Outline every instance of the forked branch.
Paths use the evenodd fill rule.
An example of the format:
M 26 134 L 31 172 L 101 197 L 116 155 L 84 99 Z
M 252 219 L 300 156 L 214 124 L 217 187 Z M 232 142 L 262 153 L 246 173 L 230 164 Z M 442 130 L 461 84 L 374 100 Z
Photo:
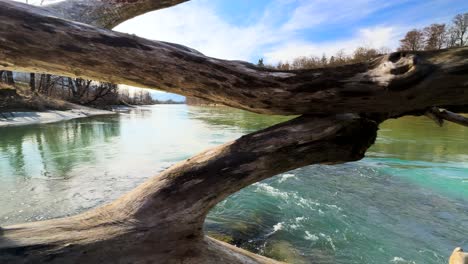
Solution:
M 436 107 L 431 107 L 426 113 L 427 116 L 433 120 L 440 126 L 442 126 L 444 122 L 444 120 L 458 124 L 464 126 L 468 126 L 468 118 L 459 114 L 443 109 Z

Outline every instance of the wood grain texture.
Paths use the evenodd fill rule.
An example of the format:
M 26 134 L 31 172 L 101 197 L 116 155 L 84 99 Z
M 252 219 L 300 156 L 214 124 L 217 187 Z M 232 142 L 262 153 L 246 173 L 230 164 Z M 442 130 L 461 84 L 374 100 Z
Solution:
M 258 67 L 246 62 L 221 60 L 207 57 L 192 49 L 180 45 L 149 40 L 43 15 L 34 7 L 12 2 L 0 0 L 0 50 L 0 65 L 10 70 L 22 71 L 43 72 L 158 89 L 179 94 L 206 99 L 215 102 L 259 113 L 292 115 L 305 114 L 363 113 L 370 114 L 378 113 L 386 117 L 395 117 L 416 112 L 423 114 L 428 107 L 436 106 L 447 108 L 467 109 L 468 95 L 468 47 L 430 52 L 400 52 L 378 58 L 371 63 L 349 65 L 331 68 L 282 72 Z

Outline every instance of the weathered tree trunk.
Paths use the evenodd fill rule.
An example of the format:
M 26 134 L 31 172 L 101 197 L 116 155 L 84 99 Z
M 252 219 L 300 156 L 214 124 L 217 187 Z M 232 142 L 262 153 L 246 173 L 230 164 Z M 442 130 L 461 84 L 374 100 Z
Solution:
M 274 261 L 244 251 L 204 236 L 202 228 L 205 217 L 211 208 L 229 195 L 253 183 L 292 169 L 311 164 L 333 164 L 361 159 L 375 139 L 378 123 L 388 118 L 411 114 L 424 114 L 435 105 L 455 111 L 468 109 L 468 48 L 430 52 L 401 52 L 381 57 L 370 63 L 323 69 L 294 71 L 278 71 L 261 68 L 245 62 L 221 60 L 207 57 L 192 49 L 176 44 L 148 40 L 53 17 L 54 12 L 65 18 L 76 19 L 108 28 L 136 15 L 183 1 L 155 1 L 145 0 L 125 1 L 109 0 L 101 1 L 71 0 L 46 8 L 37 8 L 18 3 L 0 0 L 0 65 L 7 69 L 39 72 L 161 89 L 261 113 L 274 114 L 298 114 L 302 116 L 295 119 L 243 137 L 235 141 L 207 151 L 173 166 L 112 203 L 72 217 L 12 226 L 0 230 L 0 263 L 99 263 L 112 261 L 127 263 L 274 263 Z M 78 12 L 71 12 L 72 5 Z
M 13 72 L 12 71 L 8 71 L 2 70 L 0 72 L 0 81 L 2 81 L 3 75 L 5 79 L 5 83 L 10 84 L 8 85 L 13 85 L 15 84 L 13 76 Z
M 9 22 L 0 24 L 0 34 L 3 38 L 0 44 L 0 60 L 6 69 L 21 71 L 44 71 L 63 76 L 72 76 L 115 83 L 127 84 L 142 87 L 155 88 L 188 96 L 193 96 L 251 111 L 269 114 L 324 114 L 350 112 L 384 112 L 394 116 L 416 111 L 425 112 L 428 106 L 437 105 L 448 109 L 452 106 L 466 106 L 468 95 L 465 91 L 468 59 L 468 47 L 458 49 L 422 52 L 400 52 L 378 58 L 372 62 L 331 68 L 280 72 L 259 67 L 245 62 L 221 60 L 207 57 L 192 49 L 180 45 L 148 40 L 42 15 L 40 9 L 2 0 L 0 4 L 0 20 Z
M 41 79 L 42 85 L 41 83 L 42 90 L 41 92 L 46 95 L 49 95 L 52 84 L 51 83 L 51 76 L 50 74 L 46 74 L 42 76 L 41 75 Z
M 35 92 L 36 88 L 36 84 L 35 73 L 30 73 L 30 80 L 29 82 L 30 86 L 30 90 L 33 92 Z
M 13 72 L 11 71 L 6 71 L 6 83 L 10 85 L 14 85 L 15 83 L 13 75 Z

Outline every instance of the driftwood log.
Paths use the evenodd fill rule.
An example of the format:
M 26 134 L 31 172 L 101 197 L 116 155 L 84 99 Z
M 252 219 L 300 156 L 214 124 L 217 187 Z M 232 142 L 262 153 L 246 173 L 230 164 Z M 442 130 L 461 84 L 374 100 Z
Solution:
M 272 260 L 245 251 L 205 236 L 202 229 L 205 218 L 210 209 L 229 195 L 251 184 L 286 171 L 312 164 L 335 164 L 361 159 L 375 140 L 379 123 L 387 119 L 408 115 L 429 115 L 438 119 L 466 123 L 456 112 L 468 111 L 468 48 L 422 52 L 399 52 L 382 56 L 371 62 L 337 67 L 311 70 L 280 71 L 257 67 L 247 62 L 221 60 L 208 57 L 193 49 L 176 44 L 149 40 L 108 30 L 121 22 L 146 12 L 186 2 L 182 0 L 100 0 L 69 0 L 41 8 L 4 0 L 0 0 L 0 67 L 8 70 L 47 73 L 152 88 L 199 98 L 255 112 L 269 114 L 301 115 L 292 120 L 242 137 L 234 141 L 209 150 L 173 166 L 117 200 L 93 210 L 71 217 L 4 227 L 0 231 L 0 263 L 246 263 L 277 263 Z

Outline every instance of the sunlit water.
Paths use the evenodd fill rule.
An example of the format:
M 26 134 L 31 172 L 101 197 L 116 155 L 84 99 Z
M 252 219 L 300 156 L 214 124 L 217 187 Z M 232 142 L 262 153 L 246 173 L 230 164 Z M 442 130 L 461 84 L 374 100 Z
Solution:
M 295 263 L 410 263 L 433 264 L 446 263 L 450 252 L 457 246 L 468 246 L 468 129 L 454 125 L 440 128 L 424 118 L 404 118 L 387 122 L 382 125 L 377 142 L 362 161 L 335 166 L 310 166 L 286 173 L 248 187 L 219 204 L 210 214 L 206 223 L 206 229 L 209 234 L 255 252 Z M 170 165 L 209 147 L 215 146 L 285 119 L 281 117 L 266 117 L 227 108 L 172 106 L 165 105 L 144 108 L 120 115 L 82 119 L 52 124 L 0 129 L 0 225 L 40 220 L 77 213 L 114 199 Z

